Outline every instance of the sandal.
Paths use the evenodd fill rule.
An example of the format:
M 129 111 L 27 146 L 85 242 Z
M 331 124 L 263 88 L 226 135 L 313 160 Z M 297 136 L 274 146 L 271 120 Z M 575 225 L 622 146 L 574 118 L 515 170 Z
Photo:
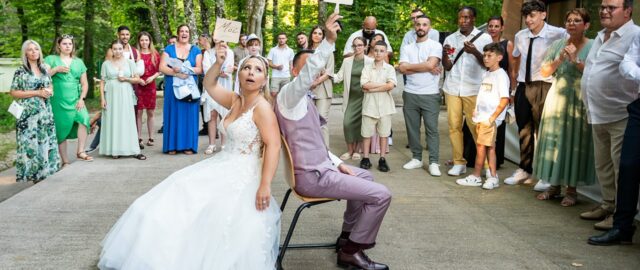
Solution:
M 147 158 L 145 155 L 141 154 L 136 154 L 138 155 L 134 155 L 134 159 L 135 158 L 139 160 L 146 160 Z
M 58 169 L 61 170 L 69 166 L 70 164 L 71 163 L 63 162 L 60 168 Z
M 362 159 L 362 156 L 358 153 L 354 153 L 352 156 L 352 160 L 357 160 L 355 161 L 360 160 Z
M 561 206 L 566 207 L 574 206 L 577 202 L 577 192 L 575 191 L 566 191 L 564 197 L 560 203 Z
M 216 145 L 208 145 L 208 146 L 204 152 L 205 155 L 210 155 L 217 151 L 218 149 Z
M 121 157 L 117 155 L 115 155 L 111 157 L 114 159 L 118 159 Z
M 191 150 L 186 150 L 182 152 L 186 155 L 192 155 L 195 153 Z
M 351 154 L 349 152 L 347 152 L 343 154 L 339 157 L 341 160 L 347 160 L 351 158 Z
M 561 193 L 561 189 L 560 186 L 550 186 L 547 190 L 537 195 L 536 198 L 539 200 L 550 200 L 554 199 L 559 198 Z
M 178 153 L 175 151 L 168 151 L 167 154 L 170 155 L 175 155 Z
M 149 138 L 146 144 L 148 146 L 154 146 L 154 140 L 153 138 Z
M 93 161 L 93 157 L 90 156 L 84 152 L 79 152 L 81 153 L 77 153 L 77 158 L 83 161 L 85 161 L 89 162 Z
M 140 150 L 143 150 L 144 148 L 143 139 L 139 138 L 138 142 L 139 140 L 139 146 Z

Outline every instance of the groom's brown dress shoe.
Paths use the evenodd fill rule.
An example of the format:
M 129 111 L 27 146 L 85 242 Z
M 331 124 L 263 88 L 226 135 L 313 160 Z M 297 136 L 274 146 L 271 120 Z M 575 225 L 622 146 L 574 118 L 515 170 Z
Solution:
M 353 269 L 353 268 L 357 269 L 370 270 L 388 270 L 389 268 L 388 266 L 383 264 L 377 263 L 368 258 L 366 254 L 361 250 L 353 254 L 348 254 L 340 250 L 338 254 L 337 264 L 342 267 Z

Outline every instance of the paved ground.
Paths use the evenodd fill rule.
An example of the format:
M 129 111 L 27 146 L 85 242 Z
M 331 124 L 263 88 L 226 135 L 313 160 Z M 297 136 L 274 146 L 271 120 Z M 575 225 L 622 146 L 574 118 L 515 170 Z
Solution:
M 593 222 L 580 220 L 578 214 L 593 207 L 593 203 L 582 198 L 576 207 L 566 208 L 559 206 L 559 201 L 541 202 L 534 198 L 535 194 L 529 186 L 504 186 L 492 191 L 456 186 L 454 177 L 432 177 L 424 170 L 405 170 L 400 167 L 411 157 L 406 145 L 406 134 L 402 117 L 400 112 L 394 116 L 394 145 L 388 158 L 392 171 L 383 174 L 374 169 L 375 179 L 391 188 L 394 198 L 379 235 L 377 247 L 367 253 L 373 258 L 389 264 L 392 269 L 640 269 L 640 245 L 609 247 L 594 247 L 586 244 L 586 237 L 600 232 L 592 229 Z M 148 161 L 139 161 L 131 158 L 113 159 L 99 156 L 91 163 L 76 161 L 69 167 L 37 185 L 12 183 L 12 170 L 0 173 L 0 269 L 94 269 L 100 253 L 100 242 L 108 230 L 134 199 L 143 194 L 175 170 L 204 159 L 205 137 L 200 137 L 200 153 L 192 156 L 181 155 L 171 156 L 161 154 L 161 147 L 157 146 L 145 149 Z M 344 202 L 334 202 L 305 210 L 293 242 L 311 241 L 320 242 L 333 241 L 339 232 Z M 286 269 L 337 269 L 334 252 L 330 250 L 297 250 L 286 253 L 285 264 Z M 331 114 L 331 131 L 332 149 L 337 154 L 344 152 L 339 106 L 333 106 Z M 450 158 L 450 144 L 446 135 L 446 111 L 442 111 L 440 119 L 441 163 Z M 283 215 L 283 232 L 287 229 L 298 200 L 292 199 Z M 276 180 L 273 186 L 274 196 L 280 201 L 286 189 L 284 181 Z M 516 166 L 508 164 L 498 172 L 503 177 L 509 175 Z M 161 136 L 157 136 L 157 144 L 161 145 Z M 640 244 L 640 237 L 636 235 L 635 242 Z M 378 162 L 376 155 L 371 161 Z

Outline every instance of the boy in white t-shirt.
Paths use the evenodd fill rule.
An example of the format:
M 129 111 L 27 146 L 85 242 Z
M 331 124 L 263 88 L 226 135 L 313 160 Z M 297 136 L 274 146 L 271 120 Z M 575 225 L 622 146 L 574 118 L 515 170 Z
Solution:
M 362 90 L 364 94 L 362 109 L 362 118 L 361 133 L 363 140 L 364 157 L 360 163 L 360 167 L 364 169 L 368 169 L 372 166 L 369 157 L 369 152 L 371 143 L 380 144 L 380 158 L 378 162 L 378 169 L 383 172 L 388 172 L 389 168 L 385 158 L 388 147 L 388 138 L 391 132 L 391 115 L 396 112 L 393 98 L 390 91 L 397 85 L 395 68 L 384 61 L 387 51 L 387 44 L 383 41 L 378 41 L 374 47 L 374 54 L 375 60 L 373 64 L 364 66 L 361 77 Z M 372 141 L 371 138 L 377 132 L 379 135 L 379 141 Z
M 475 109 L 473 113 L 473 122 L 476 123 L 476 133 L 477 131 L 476 146 L 477 152 L 474 172 L 465 178 L 456 180 L 457 184 L 465 186 L 481 186 L 485 189 L 491 189 L 499 187 L 499 180 L 496 171 L 496 159 L 495 144 L 497 131 L 497 127 L 502 124 L 505 117 L 505 108 L 509 102 L 509 89 L 510 84 L 508 75 L 499 65 L 505 53 L 501 46 L 497 43 L 490 43 L 484 47 L 483 59 L 484 65 L 489 69 L 483 76 L 483 80 L 477 97 Z M 487 155 L 491 175 L 487 177 L 484 185 L 480 176 Z

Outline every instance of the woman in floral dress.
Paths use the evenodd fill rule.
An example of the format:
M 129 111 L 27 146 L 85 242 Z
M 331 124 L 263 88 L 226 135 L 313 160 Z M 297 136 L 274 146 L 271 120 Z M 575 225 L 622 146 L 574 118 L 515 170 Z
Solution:
M 21 54 L 23 65 L 18 68 L 14 75 L 10 93 L 17 103 L 25 109 L 16 123 L 17 155 L 16 161 L 17 177 L 17 182 L 31 181 L 38 182 L 53 174 L 59 169 L 60 161 L 52 111 L 49 98 L 53 94 L 51 80 L 42 62 L 43 58 L 39 44 L 32 40 L 28 40 L 23 43 Z

